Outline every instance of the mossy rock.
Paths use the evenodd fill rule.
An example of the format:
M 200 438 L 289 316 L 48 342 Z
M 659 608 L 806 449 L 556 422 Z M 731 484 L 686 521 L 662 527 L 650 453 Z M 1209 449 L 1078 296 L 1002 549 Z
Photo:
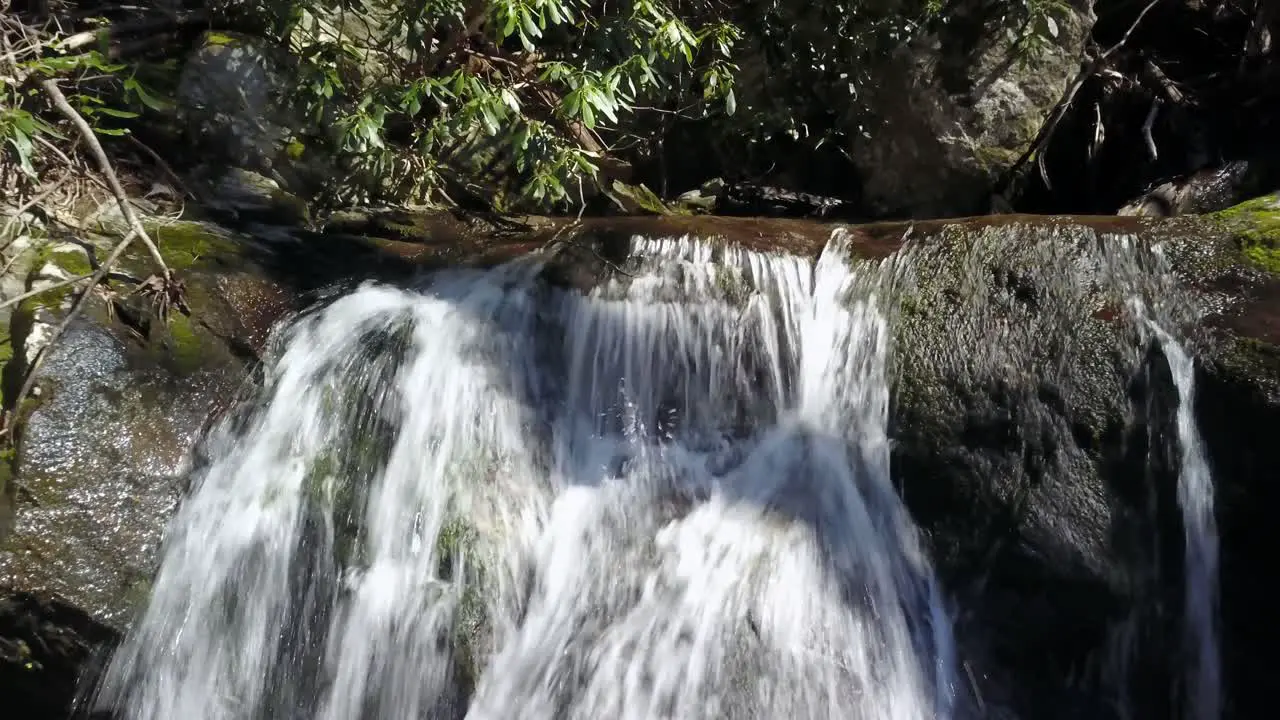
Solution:
M 48 352 L 35 382 L 38 393 L 24 406 L 12 466 L 14 473 L 2 494 L 15 504 L 19 520 L 10 536 L 0 540 L 0 585 L 56 593 L 113 627 L 124 628 L 145 594 L 159 540 L 183 487 L 189 453 L 212 417 L 232 404 L 265 341 L 271 324 L 293 308 L 293 298 L 244 252 L 249 245 L 231 233 L 201 222 L 145 222 L 175 275 L 185 283 L 190 316 L 175 307 L 161 317 L 153 301 L 123 277 L 140 281 L 156 271 L 152 259 L 139 242 L 132 245 L 114 271 L 118 276 L 92 295 L 60 340 Z M 5 395 L 11 404 L 31 356 L 67 314 L 73 290 L 68 286 L 36 294 L 15 306 L 8 317 L 15 353 L 5 368 Z M 37 253 L 26 287 L 89 273 L 121 237 L 94 234 L 83 239 L 47 245 Z
M 609 189 L 604 192 L 623 212 L 631 214 L 647 214 L 663 216 L 684 213 L 683 208 L 679 208 L 668 205 L 655 193 L 643 184 L 628 184 L 614 179 Z
M 1240 249 L 1248 260 L 1256 267 L 1271 273 L 1280 273 L 1280 192 L 1250 200 L 1208 216 L 1212 220 L 1220 221 L 1237 236 Z
M 210 224 L 192 221 L 170 221 L 166 222 L 150 222 L 144 224 L 170 268 L 179 271 L 209 268 L 225 268 L 244 264 L 239 261 L 243 253 L 243 244 L 226 231 Z M 134 262 L 150 262 L 150 257 L 139 242 L 132 246 L 130 255 Z

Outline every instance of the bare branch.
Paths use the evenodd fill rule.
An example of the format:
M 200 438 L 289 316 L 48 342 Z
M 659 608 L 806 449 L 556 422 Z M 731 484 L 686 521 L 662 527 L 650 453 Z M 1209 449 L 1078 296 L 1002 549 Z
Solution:
M 171 273 L 154 241 L 149 237 L 130 204 L 115 172 L 95 133 L 85 120 L 71 105 L 53 80 L 42 80 L 39 85 L 49 95 L 55 106 L 77 129 L 80 135 L 87 144 L 108 184 L 122 213 L 132 230 L 126 237 L 131 241 L 135 236 L 141 239 L 166 282 L 170 279 Z
M 1143 134 L 1150 159 L 1154 161 L 1158 159 L 1158 150 L 1152 135 L 1152 130 L 1161 102 L 1160 98 L 1156 98 L 1153 102 L 1150 110 L 1146 118 L 1142 127 Z
M 86 279 L 93 277 L 93 273 L 89 273 L 28 291 L 16 296 L 0 302 L 0 309 L 6 308 L 19 303 L 31 297 L 72 285 Z

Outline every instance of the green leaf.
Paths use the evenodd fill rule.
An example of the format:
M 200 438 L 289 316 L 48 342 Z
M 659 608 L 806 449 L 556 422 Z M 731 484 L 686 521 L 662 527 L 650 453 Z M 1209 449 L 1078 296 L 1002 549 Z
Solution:
M 94 130 L 96 134 L 111 136 L 123 136 L 128 134 L 131 132 L 126 128 L 107 128 L 95 127 Z
M 496 136 L 499 132 L 500 128 L 497 117 L 487 103 L 480 104 L 480 111 L 482 122 L 487 132 L 490 136 Z
M 401 105 L 402 109 L 410 116 L 415 116 L 421 111 L 421 101 L 419 93 L 415 89 L 408 92 L 402 97 Z
M 7 137 L 8 142 L 13 146 L 18 157 L 20 170 L 29 177 L 33 179 L 37 178 L 37 174 L 31 162 L 33 148 L 33 144 L 29 135 L 14 127 L 14 132 Z
M 131 91 L 136 94 L 140 102 L 147 107 L 158 112 L 166 112 L 172 109 L 173 105 L 154 96 L 140 83 L 133 76 L 125 80 L 124 85 L 126 91 Z
M 124 119 L 130 119 L 140 117 L 139 113 L 108 107 L 101 107 L 98 112 L 101 114 Z
M 594 112 L 590 103 L 584 102 L 581 105 L 581 116 L 583 124 L 588 128 L 594 129 L 595 124 L 595 119 Z
M 521 17 L 523 24 L 523 32 L 531 38 L 540 38 L 542 34 L 533 17 L 526 8 L 521 8 Z
M 582 98 L 582 90 L 576 90 L 566 95 L 562 102 L 564 109 L 565 115 L 571 118 L 577 118 L 581 113 L 581 108 L 583 107 Z
M 45 134 L 61 140 L 66 140 L 68 137 L 61 133 L 52 125 L 38 117 L 32 116 L 32 122 L 37 132 Z
M 515 113 L 520 113 L 520 102 L 518 98 L 512 90 L 508 88 L 503 88 L 500 92 L 500 97 L 503 103 Z
M 736 100 L 734 92 L 732 88 L 729 88 L 725 98 L 725 110 L 727 115 L 731 116 L 735 114 L 736 110 Z

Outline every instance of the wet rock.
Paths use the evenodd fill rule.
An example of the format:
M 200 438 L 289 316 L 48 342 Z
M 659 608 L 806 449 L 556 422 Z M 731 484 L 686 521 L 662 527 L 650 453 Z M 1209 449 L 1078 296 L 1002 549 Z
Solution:
M 1197 415 L 1215 477 L 1222 550 L 1223 657 L 1229 717 L 1260 717 L 1270 692 L 1257 663 L 1280 629 L 1265 611 L 1266 598 L 1248 585 L 1280 535 L 1264 516 L 1277 498 L 1273 479 L 1280 457 L 1272 437 L 1280 422 L 1280 289 L 1271 256 L 1276 246 L 1270 215 L 1280 200 L 1268 196 L 1217 215 L 1152 223 L 1135 219 L 1013 217 L 870 226 L 854 231 L 865 238 L 910 236 L 920 243 L 898 257 L 896 383 L 891 414 L 894 474 L 905 500 L 933 546 L 936 564 L 958 605 L 962 655 L 981 703 L 1013 708 L 1019 717 L 1114 717 L 1119 702 L 1149 717 L 1173 717 L 1180 701 L 1169 693 L 1182 673 L 1183 526 L 1177 497 L 1178 447 L 1172 422 L 1178 401 L 1163 353 L 1119 319 L 1126 297 L 1107 292 L 1103 273 L 1121 259 L 1095 250 L 1131 242 L 1161 245 L 1174 273 L 1146 289 L 1170 309 L 1169 323 L 1185 334 L 1198 356 Z
M 183 490 L 182 478 L 189 452 L 210 417 L 233 399 L 256 349 L 265 341 L 264 329 L 283 311 L 282 303 L 243 292 L 252 283 L 243 271 L 215 270 L 218 247 L 231 248 L 228 239 L 211 235 L 182 237 L 171 227 L 154 233 L 184 274 L 193 314 L 190 318 L 175 310 L 163 321 L 140 296 L 95 297 L 55 345 L 48 348 L 31 396 L 22 409 L 25 420 L 14 458 L 17 522 L 3 546 L 0 585 L 56 593 L 111 627 L 125 628 L 135 604 L 146 597 L 155 552 L 169 516 Z M 22 377 L 67 313 L 72 296 L 64 289 L 39 294 L 17 305 L 10 324 L 18 354 L 6 370 L 7 396 L 14 397 Z M 84 246 L 68 243 L 47 248 L 29 280 L 30 287 L 82 272 L 88 264 Z M 146 272 L 139 256 L 123 269 L 136 277 Z
M 1163 182 L 1121 208 L 1116 214 L 1126 216 L 1166 217 L 1222 211 L 1247 199 L 1261 190 L 1263 172 L 1256 163 L 1238 161 L 1216 168 L 1201 171 L 1185 177 Z
M 252 171 L 234 167 L 222 168 L 218 170 L 202 167 L 192 173 L 191 182 L 205 191 L 202 196 L 207 199 L 203 207 L 204 211 L 215 213 L 231 224 L 250 222 L 279 225 L 292 225 L 307 226 L 311 220 L 310 209 L 305 201 L 285 190 L 274 180 Z
M 193 448 L 210 420 L 233 402 L 266 343 L 269 327 L 296 306 L 297 297 L 250 257 L 263 251 L 247 239 L 199 222 L 148 222 L 151 233 L 186 286 L 191 317 L 174 309 L 163 319 L 144 297 L 128 294 L 129 283 L 116 281 L 112 294 L 96 294 L 55 345 L 46 347 L 73 300 L 67 288 L 52 288 L 22 301 L 6 313 L 15 354 L 4 369 L 4 395 L 12 403 L 28 367 L 46 350 L 32 394 L 19 410 L 25 420 L 14 451 L 6 459 L 8 521 L 0 531 L 0 694 L 17 700 L 25 718 L 65 718 L 79 677 L 104 646 L 127 628 L 138 605 L 147 598 L 159 543 L 182 492 Z M 25 292 L 89 272 L 89 252 L 101 258 L 118 237 L 91 236 L 83 238 L 41 239 L 30 248 Z M 145 278 L 151 270 L 146 253 L 136 248 L 124 256 L 119 277 Z

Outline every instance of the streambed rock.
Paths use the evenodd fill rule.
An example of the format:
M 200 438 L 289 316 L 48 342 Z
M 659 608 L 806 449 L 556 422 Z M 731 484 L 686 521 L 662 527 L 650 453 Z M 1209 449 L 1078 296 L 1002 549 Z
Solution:
M 171 264 L 184 280 L 193 314 L 189 317 L 174 309 L 164 322 L 141 296 L 128 297 L 125 283 L 110 301 L 97 294 L 46 355 L 30 398 L 21 406 L 25 420 L 11 463 L 12 528 L 0 538 L 0 693 L 16 699 L 21 717 L 65 718 L 81 668 L 128 626 L 134 609 L 147 597 L 160 539 L 184 488 L 183 476 L 191 449 L 210 418 L 234 399 L 271 323 L 289 308 L 283 289 L 252 269 L 230 235 L 200 224 L 178 223 L 151 228 Z M 67 289 L 52 289 L 16 304 L 9 323 L 15 353 L 4 372 L 6 399 L 15 398 L 25 372 L 66 315 L 72 298 Z M 25 289 L 34 290 L 90 271 L 88 251 L 100 257 L 116 238 L 54 239 L 35 249 Z M 151 272 L 143 254 L 134 251 L 119 270 L 139 280 Z

